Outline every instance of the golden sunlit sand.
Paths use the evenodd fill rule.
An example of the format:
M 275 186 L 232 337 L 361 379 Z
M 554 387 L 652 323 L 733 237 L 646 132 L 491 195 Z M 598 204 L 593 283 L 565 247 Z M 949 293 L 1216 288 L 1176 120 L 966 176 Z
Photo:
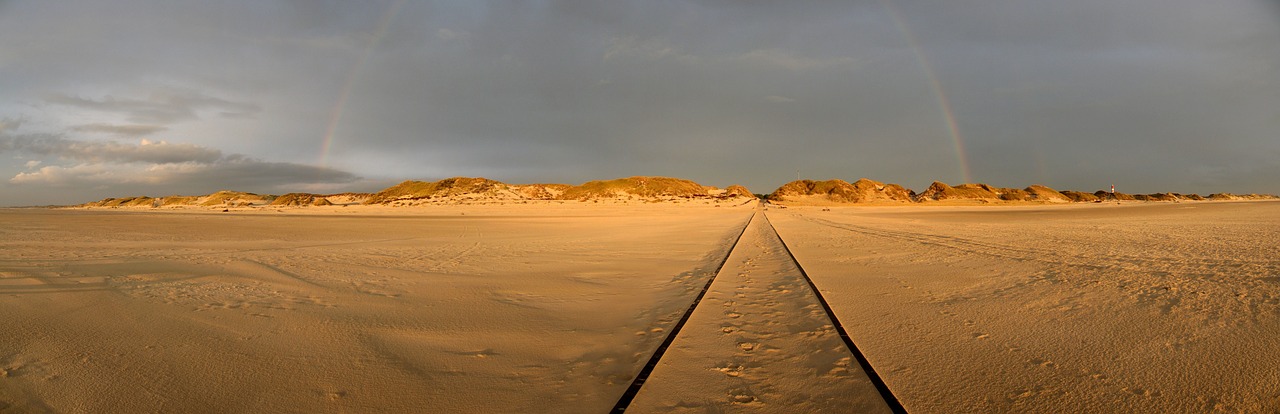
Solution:
M 505 205 L 297 207 L 244 209 L 0 210 L 0 362 L 0 408 L 23 412 L 607 412 L 614 406 L 723 261 L 725 265 L 630 405 L 633 412 L 784 412 L 888 410 L 844 343 L 789 256 L 788 247 L 893 396 L 910 412 L 1267 412 L 1280 409 L 1280 318 L 1280 203 L 1270 201 L 999 206 L 817 207 L 766 208 L 753 202 L 597 203 L 571 201 Z
M 310 1 L 0 0 L 0 413 L 1227 413 L 1280 413 L 1280 85 L 1280 0 L 975 1 L 532 1 L 444 0 Z
M 1280 347 L 1280 202 L 1038 206 L 1034 207 L 985 207 L 855 208 L 840 209 L 792 208 L 769 215 L 872 363 L 911 412 L 1269 412 L 1280 409 L 1280 361 L 1268 355 Z

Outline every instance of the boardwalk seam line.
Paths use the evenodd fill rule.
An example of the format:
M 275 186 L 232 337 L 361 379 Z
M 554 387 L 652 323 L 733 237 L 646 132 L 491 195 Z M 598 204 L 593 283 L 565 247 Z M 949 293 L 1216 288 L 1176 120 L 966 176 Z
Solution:
M 674 326 L 643 368 L 617 402 L 610 412 L 619 413 L 624 412 L 635 397 L 665 352 L 677 336 L 681 329 L 689 319 L 732 254 L 747 229 L 759 213 L 753 211 L 730 247 L 708 280 L 682 317 Z
M 785 251 L 794 263 L 802 276 L 806 281 L 832 323 L 838 334 L 889 407 L 894 413 L 906 413 L 905 409 L 876 372 L 863 354 L 856 346 L 813 281 L 796 258 L 785 241 L 765 214 L 761 214 L 765 221 L 783 246 Z

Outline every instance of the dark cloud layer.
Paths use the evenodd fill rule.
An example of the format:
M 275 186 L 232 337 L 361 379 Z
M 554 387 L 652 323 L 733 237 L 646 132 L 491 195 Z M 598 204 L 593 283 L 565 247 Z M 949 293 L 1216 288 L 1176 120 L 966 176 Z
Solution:
M 739 183 L 763 193 L 795 177 L 855 179 L 863 176 L 921 189 L 934 179 L 958 184 L 967 164 L 975 180 L 1008 187 L 1036 183 L 1091 192 L 1114 183 L 1127 192 L 1280 192 L 1280 16 L 1280 5 L 1265 0 L 1169 0 L 1044 2 L 968 1 L 751 2 L 707 0 L 645 2 L 551 1 L 194 2 L 182 4 L 145 0 L 0 3 L 0 62 L 4 62 L 2 117 L 21 120 L 23 135 L 44 134 L 79 143 L 74 151 L 48 140 L 26 145 L 25 156 L 0 159 L 0 174 L 30 174 L 32 160 L 52 172 L 88 164 L 107 169 L 101 175 L 82 167 L 85 176 L 141 174 L 116 167 L 145 149 L 118 150 L 108 139 L 148 137 L 167 143 L 144 162 L 162 161 L 185 146 L 388 180 L 475 174 L 515 182 L 584 180 L 641 174 L 681 176 L 717 186 Z M 0 184 L 3 199 L 27 199 L 31 186 Z M 958 148 L 942 114 L 952 113 L 965 146 Z M 347 178 L 332 176 L 327 185 L 339 188 Z M 203 164 L 233 168 L 224 158 Z M 291 176 L 260 165 L 256 171 Z
M 25 134 L 27 135 L 0 136 L 0 152 L 9 151 L 20 152 L 42 156 L 50 156 L 68 160 L 97 163 L 127 163 L 136 162 L 158 164 L 167 164 L 188 162 L 203 163 L 211 163 L 224 157 L 220 151 L 191 144 L 172 144 L 162 141 L 141 140 L 139 144 L 129 144 L 111 141 L 82 141 L 66 139 L 56 135 L 46 134 Z
M 78 125 L 71 128 L 72 131 L 81 132 L 90 132 L 99 133 L 123 137 L 140 137 L 150 135 L 167 130 L 169 128 L 158 125 L 136 124 L 124 124 L 120 125 L 99 123 L 92 124 Z
M 205 95 L 195 91 L 170 88 L 154 90 L 147 98 L 120 98 L 109 95 L 101 99 L 94 99 L 57 93 L 49 94 L 44 101 L 55 104 L 119 114 L 130 122 L 156 123 L 165 124 L 198 118 L 198 112 L 204 110 L 211 111 L 220 116 L 235 117 L 250 117 L 261 109 L 253 104 L 231 101 Z
M 43 161 L 35 160 L 25 163 L 26 170 L 18 173 L 8 180 L 9 185 L 30 189 L 31 193 L 74 192 L 77 197 L 87 197 L 91 194 L 114 195 L 108 191 L 138 191 L 130 194 L 166 194 L 207 192 L 226 188 L 263 191 L 302 191 L 307 189 L 326 190 L 367 183 L 354 174 L 331 168 L 284 162 L 269 162 L 238 154 L 225 155 L 220 151 L 191 144 L 172 144 L 162 141 L 141 140 L 137 145 L 112 141 L 81 141 L 48 134 L 7 134 L 0 130 L 0 154 L 10 153 L 24 156 L 69 161 L 67 165 L 44 165 Z

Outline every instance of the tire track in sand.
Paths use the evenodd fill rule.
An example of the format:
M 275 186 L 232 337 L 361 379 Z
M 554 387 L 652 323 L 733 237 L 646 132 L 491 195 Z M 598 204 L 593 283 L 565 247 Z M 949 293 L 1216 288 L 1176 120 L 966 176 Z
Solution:
M 1199 269 L 1228 268 L 1274 268 L 1280 265 L 1279 260 L 1253 260 L 1248 258 L 1234 257 L 1220 258 L 1178 256 L 1176 261 L 1169 257 L 1142 256 L 1108 251 L 1105 256 L 1070 253 L 1057 248 L 1036 247 L 1024 244 L 1014 245 L 950 235 L 931 234 L 921 231 L 912 232 L 844 223 L 805 215 L 795 214 L 796 218 L 819 225 L 865 235 L 935 246 L 963 252 L 1019 261 L 1031 261 L 1102 270 L 1130 265 L 1129 269 L 1153 269 L 1157 272 L 1175 271 L 1168 268 L 1173 261 L 1190 273 Z
M 866 362 L 764 214 L 756 212 L 701 302 L 707 305 L 698 307 L 688 318 L 688 329 L 670 334 L 676 339 L 632 401 L 625 397 L 613 411 L 654 412 L 826 412 L 903 412 L 902 408 Z

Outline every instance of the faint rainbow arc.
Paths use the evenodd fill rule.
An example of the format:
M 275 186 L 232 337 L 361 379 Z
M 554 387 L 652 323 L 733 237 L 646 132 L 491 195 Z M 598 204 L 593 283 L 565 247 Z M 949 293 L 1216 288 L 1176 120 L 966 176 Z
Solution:
M 324 135 L 321 146 L 319 165 L 327 166 L 327 159 L 340 121 L 347 101 L 350 96 L 354 83 L 363 69 L 377 45 L 385 36 L 394 17 L 407 0 L 398 0 L 391 4 L 380 18 L 374 32 L 365 46 L 354 66 L 348 72 L 343 82 L 337 99 L 332 107 L 327 121 Z
M 911 30 L 894 5 L 891 0 L 880 0 L 881 4 L 889 13 L 897 28 L 902 34 L 913 52 L 918 63 L 927 77 L 948 131 L 951 136 L 961 173 L 966 183 L 972 183 L 973 179 L 966 151 L 963 137 L 956 122 L 955 115 L 944 88 Z

